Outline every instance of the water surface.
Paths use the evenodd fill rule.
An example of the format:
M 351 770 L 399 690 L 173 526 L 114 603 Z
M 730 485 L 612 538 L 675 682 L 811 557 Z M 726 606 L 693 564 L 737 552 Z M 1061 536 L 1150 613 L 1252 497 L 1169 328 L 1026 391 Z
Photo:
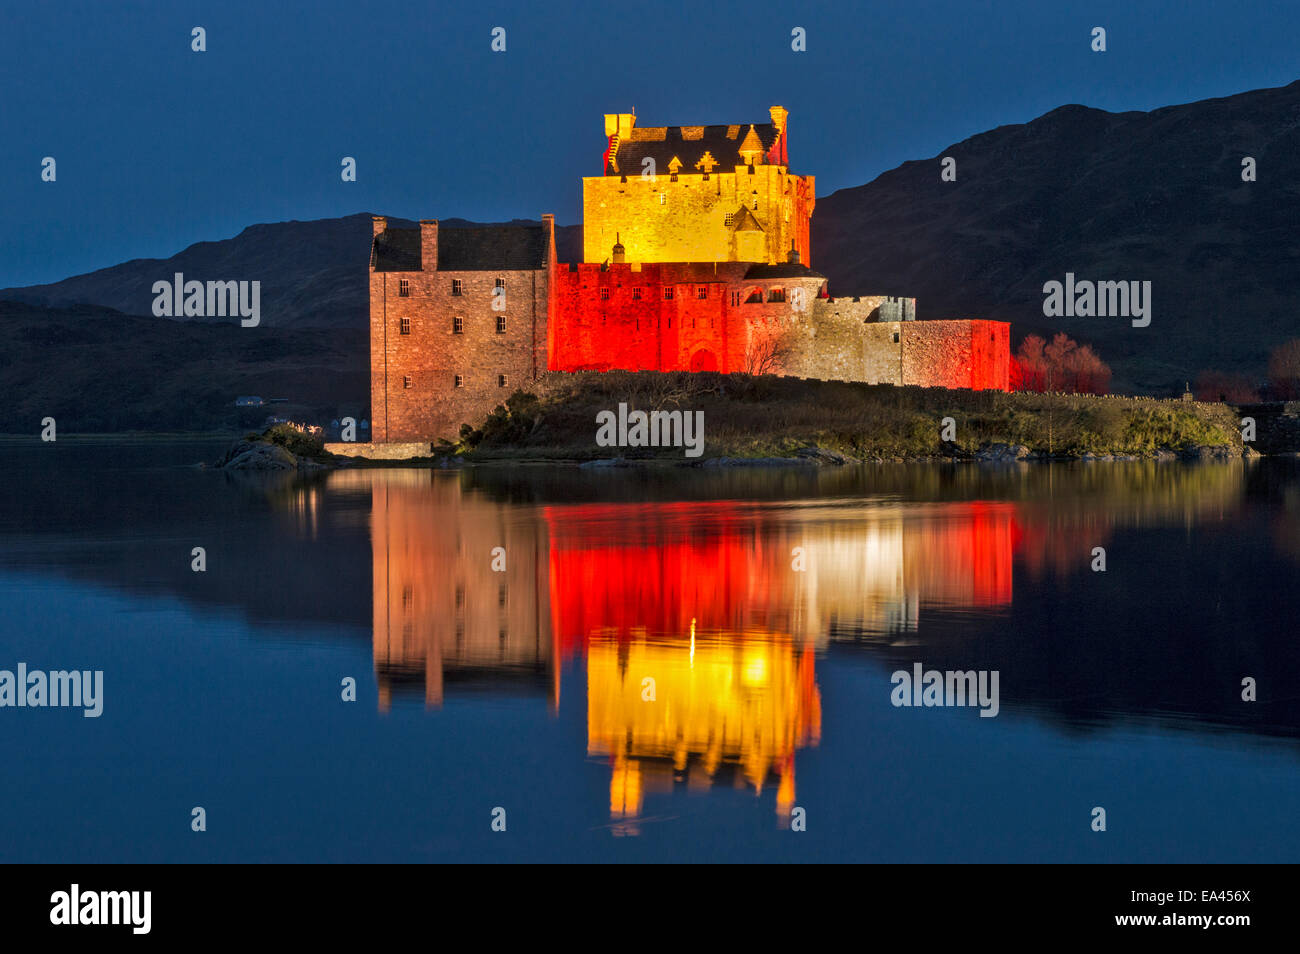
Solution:
M 1219 464 L 907 465 L 821 470 L 590 472 L 569 468 L 341 471 L 312 477 L 231 475 L 188 466 L 223 449 L 189 442 L 151 446 L 69 440 L 0 446 L 7 488 L 0 508 L 0 668 L 104 670 L 104 712 L 95 720 L 68 709 L 0 708 L 2 861 L 769 860 L 968 861 L 1293 861 L 1300 846 L 1300 666 L 1294 646 L 1300 582 L 1300 469 L 1286 460 Z M 976 707 L 894 707 L 891 673 L 923 669 L 998 671 L 1000 712 L 982 719 Z M 190 831 L 192 807 L 206 809 L 207 831 Z M 1258 680 L 1258 701 L 1242 701 L 1242 678 Z M 1107 831 L 1090 830 L 1093 807 L 1107 809 Z M 206 549 L 206 572 L 191 571 L 193 547 Z M 344 678 L 356 679 L 356 702 L 341 699 Z M 495 808 L 505 809 L 506 832 L 490 829 Z M 1095 547 L 1105 548 L 1106 571 L 1093 571 Z

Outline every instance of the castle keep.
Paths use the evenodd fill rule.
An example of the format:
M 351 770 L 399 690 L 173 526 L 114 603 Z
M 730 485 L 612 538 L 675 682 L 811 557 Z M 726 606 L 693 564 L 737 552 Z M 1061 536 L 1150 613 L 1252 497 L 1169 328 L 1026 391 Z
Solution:
M 372 439 L 377 443 L 410 443 L 457 437 L 461 423 L 478 423 L 513 392 L 546 371 L 669 370 L 769 373 L 873 383 L 1006 390 L 1009 384 L 1009 325 L 987 320 L 915 321 L 915 299 L 880 296 L 833 299 L 824 276 L 811 269 L 810 220 L 815 204 L 814 179 L 788 170 L 787 110 L 772 106 L 768 123 L 683 127 L 637 127 L 635 114 L 607 114 L 602 175 L 583 178 L 583 262 L 557 262 L 554 217 L 543 214 L 541 226 L 494 226 L 442 229 L 431 219 L 412 229 L 390 228 L 384 217 L 375 217 L 370 269 Z

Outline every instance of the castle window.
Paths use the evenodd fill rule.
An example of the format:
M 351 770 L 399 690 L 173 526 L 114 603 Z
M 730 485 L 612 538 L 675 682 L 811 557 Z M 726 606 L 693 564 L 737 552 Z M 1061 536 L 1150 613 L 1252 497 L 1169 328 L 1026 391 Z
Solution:
M 413 380 L 411 375 L 405 375 L 403 378 L 403 388 L 409 389 L 413 387 Z
M 762 303 L 763 299 L 762 290 L 757 288 L 752 290 L 746 300 L 745 304 Z
M 498 315 L 496 321 L 496 334 L 506 334 L 506 317 L 502 315 Z
M 495 288 L 505 288 L 505 280 L 502 276 L 495 279 Z
M 767 301 L 772 302 L 784 302 L 786 299 L 785 290 L 782 288 L 769 289 Z
M 734 213 L 726 213 L 724 217 L 724 226 L 730 227 L 734 225 Z
M 400 320 L 400 335 L 410 335 L 410 317 L 402 317 Z
M 399 279 L 399 297 L 409 297 L 410 291 L 408 279 Z
M 742 293 L 733 291 L 730 297 L 731 306 L 740 306 L 742 299 Z
M 708 286 L 697 286 L 697 300 L 705 300 L 708 296 Z
M 632 297 L 634 301 L 638 301 L 642 300 L 642 288 L 638 286 L 633 288 Z
M 458 279 L 452 279 L 452 295 L 458 297 L 462 295 L 462 280 Z
M 504 374 L 498 374 L 498 387 L 503 388 L 507 386 L 507 376 Z
M 893 343 L 899 343 L 900 337 L 899 332 L 893 332 Z
M 454 388 L 462 388 L 464 385 L 464 376 L 460 374 L 456 374 L 454 377 Z
M 672 286 L 665 286 L 663 290 L 663 300 L 669 301 L 674 299 L 674 290 Z
M 463 318 L 459 316 L 453 318 L 453 334 L 463 334 Z
M 609 300 L 610 296 L 610 289 L 607 287 L 601 287 L 599 290 L 599 296 L 600 300 Z

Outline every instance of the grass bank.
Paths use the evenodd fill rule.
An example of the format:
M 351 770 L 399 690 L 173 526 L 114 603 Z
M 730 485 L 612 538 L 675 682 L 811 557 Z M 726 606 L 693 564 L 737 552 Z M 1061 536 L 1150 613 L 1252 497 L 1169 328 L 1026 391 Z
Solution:
M 1112 456 L 1154 457 L 1161 451 L 1183 451 L 1200 447 L 1242 448 L 1237 419 L 1225 405 L 1140 398 L 960 391 L 762 376 L 644 372 L 552 372 L 526 391 L 519 391 L 478 426 L 464 426 L 460 441 L 447 445 L 443 452 L 470 460 L 521 459 L 586 460 L 611 457 L 683 459 L 682 448 L 602 448 L 595 443 L 597 413 L 627 403 L 629 410 L 704 412 L 704 458 L 792 457 L 811 445 L 862 460 L 923 459 L 971 455 L 992 444 L 1024 445 L 1037 455 L 1057 457 Z M 941 432 L 944 418 L 954 419 L 954 440 L 944 442 Z

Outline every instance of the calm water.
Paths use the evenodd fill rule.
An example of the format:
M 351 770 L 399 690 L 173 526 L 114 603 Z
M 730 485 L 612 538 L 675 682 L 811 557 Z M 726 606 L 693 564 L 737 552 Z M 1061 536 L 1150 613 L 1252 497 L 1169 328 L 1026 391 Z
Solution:
M 339 471 L 312 479 L 241 477 L 187 467 L 223 449 L 192 443 L 150 448 L 70 441 L 0 445 L 0 669 L 103 669 L 104 710 L 97 720 L 72 709 L 0 708 L 0 861 L 484 860 L 1293 861 L 1300 852 L 1300 632 L 1300 471 L 1293 462 L 1039 466 L 997 469 L 932 465 L 798 472 L 591 473 L 569 469 Z M 998 671 L 1000 712 L 990 719 L 972 707 L 893 707 L 892 672 L 925 669 Z M 1241 701 L 1244 676 L 1258 679 L 1258 702 Z M 207 810 L 207 832 L 189 830 L 193 806 Z M 1107 832 L 1089 829 L 1094 805 L 1107 809 Z M 207 572 L 190 571 L 194 546 L 206 548 Z M 1093 547 L 1105 547 L 1107 571 L 1092 572 Z M 344 678 L 356 679 L 357 701 L 341 700 Z M 507 832 L 490 830 L 496 807 L 505 808 Z M 807 831 L 790 831 L 793 810 L 803 809 Z

